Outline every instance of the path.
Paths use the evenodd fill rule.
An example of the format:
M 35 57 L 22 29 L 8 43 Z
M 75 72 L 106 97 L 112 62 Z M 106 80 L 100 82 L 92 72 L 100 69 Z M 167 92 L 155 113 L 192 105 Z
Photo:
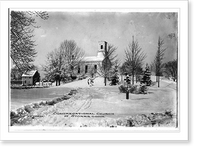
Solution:
M 87 82 L 88 78 L 86 79 L 80 80 L 69 83 L 64 84 L 59 87 L 75 88 L 90 88 L 90 87 Z M 92 87 L 103 87 L 104 85 L 104 78 L 100 77 L 98 77 L 94 79 L 94 86 Z

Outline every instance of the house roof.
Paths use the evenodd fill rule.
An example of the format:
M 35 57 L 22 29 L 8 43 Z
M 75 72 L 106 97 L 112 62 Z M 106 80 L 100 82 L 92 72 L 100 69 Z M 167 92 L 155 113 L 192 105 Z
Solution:
M 37 71 L 38 70 L 32 70 L 30 71 L 25 72 L 27 73 L 22 74 L 22 77 L 33 77 L 34 75 Z

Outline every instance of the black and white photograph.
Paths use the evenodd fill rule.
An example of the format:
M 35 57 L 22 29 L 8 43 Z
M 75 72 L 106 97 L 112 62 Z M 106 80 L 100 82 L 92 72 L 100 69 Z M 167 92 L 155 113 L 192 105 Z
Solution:
M 178 11 L 164 10 L 160 11 L 136 10 L 123 10 L 117 9 L 113 11 L 106 9 L 85 10 L 77 9 L 52 10 L 22 9 L 9 9 L 9 96 L 9 127 L 10 131 L 25 130 L 28 128 L 33 131 L 36 128 L 43 131 L 53 130 L 57 128 L 60 130 L 66 130 L 70 128 L 95 128 L 102 129 L 109 128 L 110 130 L 118 128 L 142 128 L 146 129 L 151 128 L 179 128 L 179 100 L 178 96 L 179 86 L 179 53 L 179 15 Z
M 60 11 L 14 10 L 10 9 L 10 16 L 10 89 L 11 93 L 10 104 L 10 126 L 34 126 L 69 127 L 178 127 L 178 112 L 177 108 L 178 104 L 177 92 L 178 74 L 178 12 L 119 12 L 105 12 L 108 10 L 85 12 L 77 11 Z

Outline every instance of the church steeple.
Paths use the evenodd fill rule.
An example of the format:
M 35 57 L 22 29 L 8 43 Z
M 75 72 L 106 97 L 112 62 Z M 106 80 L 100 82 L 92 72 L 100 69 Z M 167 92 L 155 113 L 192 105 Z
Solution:
M 104 58 L 103 52 L 104 54 L 105 50 L 107 50 L 107 42 L 105 41 L 99 41 L 98 46 L 98 52 L 97 57 Z

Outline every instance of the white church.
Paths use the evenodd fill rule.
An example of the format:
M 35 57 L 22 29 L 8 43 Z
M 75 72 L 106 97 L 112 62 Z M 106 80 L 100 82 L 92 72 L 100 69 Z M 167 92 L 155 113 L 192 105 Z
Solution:
M 83 64 L 78 67 L 78 69 L 77 73 L 80 74 L 88 74 L 93 68 L 96 71 L 100 70 L 99 69 L 99 65 L 102 65 L 102 61 L 104 60 L 104 53 L 107 48 L 108 43 L 105 41 L 99 41 L 98 44 L 98 51 L 96 56 L 92 56 L 84 57 L 83 60 Z

